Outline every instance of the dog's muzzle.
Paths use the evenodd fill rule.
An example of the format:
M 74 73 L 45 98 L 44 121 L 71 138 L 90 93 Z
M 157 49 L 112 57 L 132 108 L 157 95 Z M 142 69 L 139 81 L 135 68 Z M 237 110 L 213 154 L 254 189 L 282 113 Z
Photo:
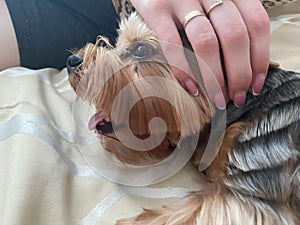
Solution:
M 70 75 L 71 72 L 76 68 L 82 64 L 83 60 L 83 58 L 79 55 L 72 55 L 70 56 L 69 56 L 66 63 L 68 74 Z

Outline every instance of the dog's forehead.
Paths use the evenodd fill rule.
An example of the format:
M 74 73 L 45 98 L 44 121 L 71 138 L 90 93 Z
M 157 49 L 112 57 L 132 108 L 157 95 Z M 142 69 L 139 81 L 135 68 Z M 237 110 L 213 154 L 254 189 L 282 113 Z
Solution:
M 125 45 L 132 44 L 130 43 L 141 41 L 147 41 L 156 40 L 156 38 L 155 33 L 151 30 L 137 13 L 132 13 L 128 18 L 121 20 L 118 31 L 119 35 L 116 46 Z

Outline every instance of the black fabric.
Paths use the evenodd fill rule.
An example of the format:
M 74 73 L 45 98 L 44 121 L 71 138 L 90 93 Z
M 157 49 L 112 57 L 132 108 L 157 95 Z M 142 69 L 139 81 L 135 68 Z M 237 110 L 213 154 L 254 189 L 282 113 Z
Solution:
M 5 0 L 10 13 L 16 34 L 20 55 L 21 65 L 30 68 L 37 69 L 47 67 L 51 67 L 60 69 L 64 67 L 67 58 L 70 54 L 69 49 L 78 49 L 82 47 L 88 42 L 95 42 L 97 36 L 102 35 L 108 37 L 113 42 L 115 41 L 117 24 L 118 18 L 113 6 L 111 0 Z

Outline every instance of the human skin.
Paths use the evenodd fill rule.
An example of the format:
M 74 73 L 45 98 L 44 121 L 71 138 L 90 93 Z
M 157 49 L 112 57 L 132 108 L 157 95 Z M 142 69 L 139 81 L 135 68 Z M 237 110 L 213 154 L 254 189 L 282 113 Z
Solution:
M 232 99 L 237 107 L 242 107 L 246 99 L 246 93 L 250 90 L 252 94 L 257 95 L 261 92 L 264 82 L 270 59 L 270 51 L 269 47 L 270 37 L 270 24 L 268 16 L 260 1 L 256 0 L 249 1 L 245 0 L 223 0 L 223 4 L 216 7 L 206 16 L 199 16 L 192 18 L 184 28 L 182 22 L 187 14 L 192 11 L 198 10 L 206 13 L 216 0 L 131 0 L 133 5 L 146 22 L 155 32 L 160 41 L 174 44 L 174 46 L 182 46 L 182 41 L 178 30 L 184 29 L 187 37 L 196 55 L 207 64 L 210 70 L 201 71 L 206 88 L 210 99 L 215 103 L 218 108 L 225 108 L 227 99 Z M 198 87 L 192 76 L 192 72 L 186 59 L 182 48 L 172 48 L 171 45 L 162 45 L 163 52 L 168 62 L 171 66 L 174 74 L 183 87 L 193 95 L 197 95 Z M 217 81 L 218 85 L 211 85 L 210 81 L 213 76 Z
M 17 41 L 12 22 L 9 13 L 8 9 L 4 0 L 0 0 L 0 47 L 1 51 L 0 58 L 0 71 L 6 69 L 10 67 L 18 66 L 20 65 L 20 61 L 18 48 Z

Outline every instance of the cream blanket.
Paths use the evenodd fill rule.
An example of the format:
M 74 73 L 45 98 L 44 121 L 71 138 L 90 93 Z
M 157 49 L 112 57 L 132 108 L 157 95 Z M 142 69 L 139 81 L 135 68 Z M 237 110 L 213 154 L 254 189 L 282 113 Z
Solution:
M 24 68 L 11 68 L 0 73 L 0 225 L 112 225 L 116 219 L 131 216 L 141 211 L 142 207 L 151 208 L 167 204 L 175 204 L 190 191 L 201 189 L 201 176 L 189 163 L 178 173 L 165 182 L 147 187 L 130 187 L 114 184 L 102 178 L 86 164 L 79 150 L 88 140 L 75 140 L 72 119 L 72 102 L 75 96 L 67 80 L 66 70 L 58 71 L 53 69 L 31 70 Z M 272 26 L 271 50 L 272 60 L 279 62 L 283 68 L 300 71 L 300 1 L 270 11 Z

